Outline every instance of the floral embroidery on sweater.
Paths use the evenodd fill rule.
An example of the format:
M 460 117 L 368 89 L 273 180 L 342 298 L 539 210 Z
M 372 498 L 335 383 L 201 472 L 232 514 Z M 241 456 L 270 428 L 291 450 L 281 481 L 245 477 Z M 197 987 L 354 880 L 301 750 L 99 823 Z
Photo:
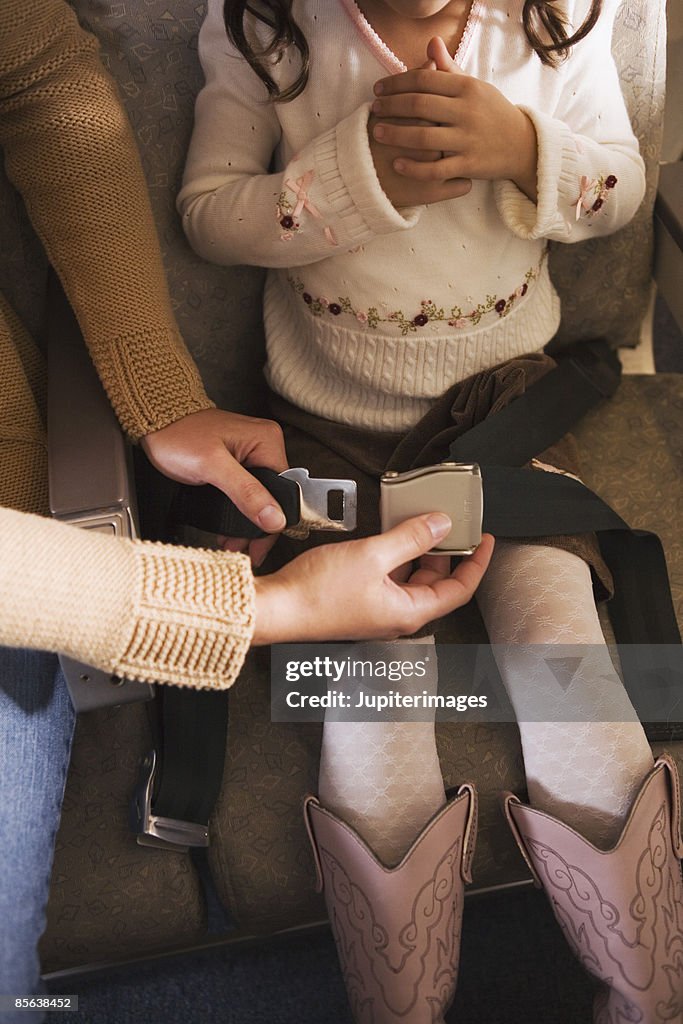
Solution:
M 276 207 L 276 218 L 283 231 L 279 238 L 283 241 L 289 241 L 293 237 L 294 233 L 300 229 L 300 222 L 292 215 L 293 206 L 288 197 L 286 192 L 283 191 L 280 195 Z
M 610 190 L 614 188 L 618 180 L 615 175 L 611 174 L 607 176 L 600 176 L 596 179 L 590 179 L 585 175 L 581 176 L 579 184 L 580 192 L 575 204 L 575 219 L 578 221 L 583 213 L 592 218 L 604 205 Z
M 322 214 L 308 196 L 308 191 L 314 179 L 314 170 L 309 170 L 297 179 L 288 179 L 284 182 L 286 190 L 281 192 L 276 205 L 276 218 L 279 224 L 284 230 L 280 237 L 281 241 L 289 241 L 301 227 L 301 215 L 305 210 L 315 219 L 322 220 Z M 339 244 L 330 226 L 323 225 L 323 232 L 330 245 L 335 246 Z M 290 200 L 288 192 L 294 193 L 294 201 Z
M 319 317 L 327 316 L 336 317 L 344 315 L 354 317 L 359 324 L 375 329 L 381 324 L 397 325 L 403 335 L 414 333 L 431 323 L 445 323 L 458 330 L 478 325 L 484 316 L 494 313 L 500 318 L 507 316 L 516 302 L 527 294 L 530 285 L 537 277 L 546 255 L 545 251 L 538 265 L 526 271 L 523 282 L 506 298 L 488 294 L 485 299 L 466 313 L 458 304 L 448 309 L 438 306 L 433 300 L 426 298 L 422 300 L 419 311 L 413 314 L 407 314 L 401 309 L 382 314 L 377 306 L 370 306 L 365 310 L 357 309 L 348 296 L 338 296 L 331 300 L 324 296 L 315 296 L 307 291 L 303 281 L 299 278 L 291 275 L 287 278 L 290 285 L 308 307 L 312 315 Z

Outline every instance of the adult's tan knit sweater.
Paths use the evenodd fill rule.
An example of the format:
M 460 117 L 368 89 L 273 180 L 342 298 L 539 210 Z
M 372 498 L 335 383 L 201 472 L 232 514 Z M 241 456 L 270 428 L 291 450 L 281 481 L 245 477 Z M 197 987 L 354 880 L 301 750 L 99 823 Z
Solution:
M 96 40 L 81 29 L 65 0 L 2 0 L 0 7 L 0 140 L 9 177 L 23 196 L 28 212 L 76 313 L 98 372 L 124 430 L 134 440 L 211 404 L 174 321 L 139 158 L 116 88 L 99 63 Z M 238 674 L 253 632 L 253 580 L 248 560 L 242 556 L 106 538 L 41 518 L 48 512 L 45 418 L 45 367 L 40 353 L 5 300 L 0 296 L 0 627 L 0 644 L 60 651 L 129 678 L 203 687 L 228 687 Z

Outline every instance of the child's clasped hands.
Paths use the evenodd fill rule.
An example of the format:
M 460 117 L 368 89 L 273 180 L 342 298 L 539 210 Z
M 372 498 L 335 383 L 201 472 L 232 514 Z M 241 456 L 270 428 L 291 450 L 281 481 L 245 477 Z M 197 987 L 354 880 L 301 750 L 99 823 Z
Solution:
M 472 179 L 513 181 L 532 201 L 536 201 L 537 143 L 533 123 L 523 111 L 512 103 L 494 86 L 461 72 L 440 37 L 434 37 L 428 44 L 426 62 L 421 67 L 377 81 L 368 129 L 371 149 L 380 184 L 395 207 L 422 205 L 459 197 L 470 191 Z

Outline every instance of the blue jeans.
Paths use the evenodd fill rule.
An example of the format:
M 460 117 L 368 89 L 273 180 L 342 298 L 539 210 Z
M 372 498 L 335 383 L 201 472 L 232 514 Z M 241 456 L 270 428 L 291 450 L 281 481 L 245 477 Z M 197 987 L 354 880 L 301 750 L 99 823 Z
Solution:
M 0 994 L 21 996 L 42 993 L 37 945 L 46 923 L 46 910 L 56 833 L 58 828 L 75 723 L 75 714 L 56 655 L 0 647 Z M 0 1011 L 0 1024 L 26 1024 L 44 1019 L 42 1013 L 27 1011 Z

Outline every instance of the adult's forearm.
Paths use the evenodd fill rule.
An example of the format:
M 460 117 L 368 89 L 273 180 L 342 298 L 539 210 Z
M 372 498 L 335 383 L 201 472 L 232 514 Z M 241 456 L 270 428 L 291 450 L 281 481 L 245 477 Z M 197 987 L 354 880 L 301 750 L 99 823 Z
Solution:
M 0 511 L 0 645 L 57 651 L 126 678 L 203 688 L 223 689 L 232 685 L 240 670 L 254 631 L 254 583 L 249 560 L 243 555 L 116 539 L 2 507 Z
M 121 423 L 130 436 L 137 438 L 200 409 L 211 407 L 194 364 L 181 340 L 172 312 L 144 178 L 131 130 L 114 84 L 99 62 L 96 39 L 82 30 L 65 0 L 4 0 L 0 10 L 0 140 L 10 178 L 24 197 L 29 214 L 74 308 L 96 366 Z

